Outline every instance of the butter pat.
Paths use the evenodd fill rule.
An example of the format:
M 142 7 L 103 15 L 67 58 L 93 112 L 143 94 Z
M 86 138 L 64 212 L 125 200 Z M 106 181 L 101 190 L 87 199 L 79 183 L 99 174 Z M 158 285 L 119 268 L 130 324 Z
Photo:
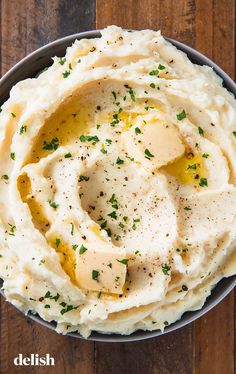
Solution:
M 76 279 L 79 286 L 85 289 L 90 290 L 119 294 L 123 294 L 123 288 L 126 278 L 128 260 L 126 259 L 124 250 L 105 245 L 101 248 L 97 249 L 94 244 L 86 246 L 86 249 L 82 254 L 79 248 L 76 251 Z
M 124 145 L 130 157 L 134 158 L 134 160 L 141 163 L 146 168 L 153 170 L 155 170 L 174 161 L 185 153 L 185 148 L 181 140 L 177 130 L 173 125 L 169 125 L 159 122 L 150 122 L 152 123 L 143 124 L 139 127 L 132 126 L 128 131 L 122 134 Z

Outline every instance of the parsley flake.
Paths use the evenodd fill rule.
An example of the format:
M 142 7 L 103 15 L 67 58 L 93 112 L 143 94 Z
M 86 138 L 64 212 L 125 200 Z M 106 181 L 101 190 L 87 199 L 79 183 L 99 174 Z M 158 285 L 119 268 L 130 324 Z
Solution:
M 145 154 L 145 158 L 149 159 L 149 160 L 155 156 L 147 149 L 145 149 L 144 154 Z
M 80 137 L 80 141 L 83 142 L 92 142 L 92 145 L 94 145 L 99 142 L 99 138 L 95 135 L 96 136 L 86 135 L 81 135 Z
M 171 268 L 168 264 L 162 264 L 162 270 L 164 274 L 165 275 L 169 275 L 169 272 Z
M 71 158 L 72 157 L 71 153 L 66 153 L 68 154 L 65 154 L 64 158 Z
M 66 58 L 59 57 L 58 60 L 58 61 L 60 65 L 64 65 L 65 61 L 66 63 Z
M 128 261 L 130 260 L 127 259 L 124 259 L 120 260 L 116 260 L 120 263 L 126 265 L 128 265 Z
M 199 184 L 201 187 L 208 186 L 208 182 L 207 178 L 200 178 Z
M 100 275 L 100 272 L 96 270 L 92 270 L 92 278 L 93 280 L 97 280 L 97 282 Z
M 87 176 L 80 175 L 79 180 L 79 182 L 84 181 L 88 181 L 90 178 Z
M 59 143 L 58 138 L 54 137 L 56 138 L 51 138 L 53 139 L 49 142 L 45 141 L 43 143 L 43 149 L 48 150 L 57 150 L 57 149 L 59 145 Z
M 82 244 L 79 249 L 79 254 L 81 255 L 87 251 L 87 248 Z
M 185 117 L 186 119 L 186 114 L 185 110 L 182 110 L 182 112 L 176 115 L 177 119 L 180 121 L 184 119 Z
M 49 199 L 48 202 L 51 207 L 56 210 L 59 206 L 59 204 L 56 204 L 53 200 Z
M 19 132 L 21 136 L 24 132 L 25 134 L 27 130 L 27 126 L 23 125 L 22 125 Z
M 116 164 L 120 165 L 123 164 L 124 164 L 124 160 L 122 160 L 118 155 L 117 161 L 116 159 Z
M 66 78 L 70 75 L 71 71 L 70 70 L 66 70 L 66 71 L 62 73 L 64 79 L 65 78 Z
M 117 219 L 117 216 L 116 211 L 112 211 L 112 212 L 108 214 L 108 216 L 114 219 Z
M 200 127 L 198 127 L 198 131 L 200 136 L 204 136 L 204 130 Z

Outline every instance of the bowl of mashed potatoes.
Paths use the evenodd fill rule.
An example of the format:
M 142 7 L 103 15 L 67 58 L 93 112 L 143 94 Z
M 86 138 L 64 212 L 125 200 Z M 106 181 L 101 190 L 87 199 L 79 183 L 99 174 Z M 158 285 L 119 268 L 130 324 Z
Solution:
M 12 68 L 0 81 L 1 100 L 0 127 L 0 264 L 1 292 L 7 300 L 32 319 L 60 333 L 99 341 L 128 341 L 149 338 L 174 330 L 196 319 L 214 306 L 232 290 L 236 282 L 236 115 L 235 84 L 223 71 L 207 58 L 183 44 L 163 37 L 158 30 L 128 31 L 115 26 L 111 26 L 103 30 L 77 34 L 59 40 L 37 50 Z

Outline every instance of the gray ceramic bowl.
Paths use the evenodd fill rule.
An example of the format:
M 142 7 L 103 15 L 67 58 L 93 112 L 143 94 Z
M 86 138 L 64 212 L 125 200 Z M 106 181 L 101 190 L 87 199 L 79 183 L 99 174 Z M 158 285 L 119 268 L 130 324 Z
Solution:
M 11 87 L 21 80 L 28 78 L 35 77 L 43 68 L 52 64 L 51 56 L 64 56 L 66 47 L 70 46 L 76 39 L 100 37 L 100 31 L 89 31 L 68 36 L 57 40 L 35 51 L 19 62 L 2 77 L 0 81 L 0 106 L 7 100 Z M 164 333 L 160 331 L 138 331 L 128 336 L 114 334 L 108 335 L 93 332 L 88 340 L 107 342 L 128 342 L 141 340 L 155 337 L 175 330 L 188 324 L 203 315 L 211 309 L 230 293 L 229 292 L 236 286 L 236 275 L 222 280 L 216 285 L 211 294 L 207 299 L 202 309 L 197 311 L 184 313 L 181 319 L 176 322 L 165 329 Z M 185 52 L 193 63 L 211 66 L 215 71 L 223 80 L 224 86 L 236 96 L 236 85 L 232 79 L 220 68 L 213 62 L 202 54 L 180 42 L 167 38 L 165 38 L 179 49 Z M 50 323 L 45 321 L 36 314 L 28 313 L 29 318 L 53 330 L 55 329 L 56 324 L 53 322 Z M 71 333 L 67 335 L 78 338 L 82 338 L 80 334 L 76 333 Z M 2 286 L 2 282 L 0 278 L 0 287 Z M 2 289 L 1 294 L 4 296 Z

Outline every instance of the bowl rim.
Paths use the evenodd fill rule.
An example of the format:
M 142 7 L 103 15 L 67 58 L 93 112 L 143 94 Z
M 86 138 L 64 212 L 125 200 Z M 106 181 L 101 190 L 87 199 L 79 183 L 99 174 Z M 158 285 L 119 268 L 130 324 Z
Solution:
M 189 324 L 202 316 L 214 307 L 230 293 L 236 285 L 236 275 L 226 278 L 224 278 L 214 286 L 211 293 L 205 301 L 201 309 L 186 312 L 175 322 L 169 326 L 168 325 L 162 333 L 160 330 L 151 331 L 143 330 L 139 330 L 129 335 L 113 334 L 94 332 L 87 338 L 87 340 L 99 342 L 130 342 L 139 341 L 152 338 L 163 335 L 167 333 L 172 332 Z M 72 44 L 76 39 L 78 40 L 86 38 L 97 38 L 101 36 L 100 30 L 90 30 L 69 35 L 55 40 L 37 49 L 26 56 L 17 63 L 0 78 L 0 89 L 4 91 L 5 88 L 8 95 L 11 89 L 7 87 L 8 81 L 11 77 L 20 73 L 22 66 L 33 61 L 34 62 L 45 54 L 51 57 L 61 54 L 51 52 L 62 46 L 64 53 L 65 53 L 66 48 Z M 194 60 L 193 63 L 198 64 L 207 65 L 213 68 L 214 70 L 222 79 L 226 88 L 236 96 L 236 84 L 221 68 L 210 59 L 191 47 L 174 39 L 163 36 L 164 38 L 175 46 L 180 50 L 186 53 L 190 61 Z M 39 315 L 29 312 L 27 317 L 52 330 L 55 330 L 57 324 L 53 321 L 49 322 L 42 319 Z M 76 338 L 85 339 L 77 332 L 72 332 L 65 335 Z M 5 299 L 2 287 L 3 282 L 0 278 L 0 292 Z M 21 80 L 17 78 L 17 82 Z M 16 82 L 10 86 L 11 88 Z M 218 290 L 222 287 L 221 291 Z

